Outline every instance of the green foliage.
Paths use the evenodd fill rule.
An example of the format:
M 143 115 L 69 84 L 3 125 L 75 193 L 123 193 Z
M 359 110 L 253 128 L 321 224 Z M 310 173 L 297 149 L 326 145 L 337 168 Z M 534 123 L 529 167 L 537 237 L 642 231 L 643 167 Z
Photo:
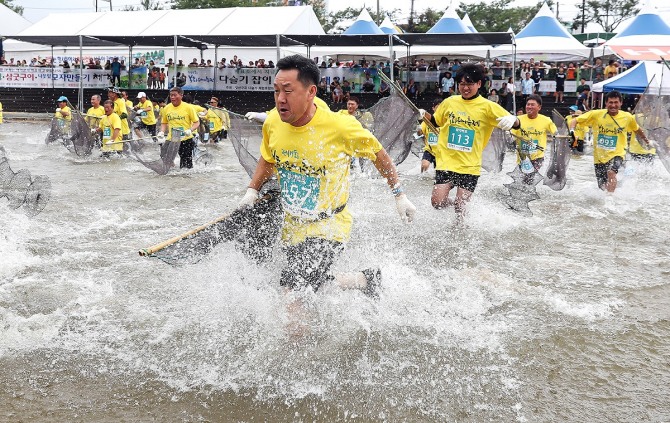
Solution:
M 121 10 L 126 11 L 130 11 L 151 10 L 161 10 L 162 8 L 158 1 L 154 2 L 153 0 L 141 0 L 139 6 L 135 6 L 127 5 Z
M 15 12 L 20 15 L 23 15 L 24 8 L 22 6 L 14 5 L 12 4 L 14 0 L 0 0 L 0 4 L 2 4 L 6 6 L 11 10 Z
M 591 23 L 599 24 L 603 28 L 605 32 L 614 32 L 621 22 L 636 15 L 640 10 L 637 8 L 638 0 L 586 0 L 584 11 L 581 11 L 575 20 L 573 26 L 575 28 L 581 28 L 582 16 L 586 24 Z
M 535 6 L 515 7 L 509 7 L 513 0 L 496 0 L 471 4 L 460 3 L 459 7 L 457 11 L 459 15 L 468 14 L 475 28 L 481 32 L 505 32 L 511 27 L 517 33 L 528 24 L 535 16 L 541 7 L 543 2 L 538 2 Z M 554 1 L 550 0 L 547 3 L 549 7 L 553 7 Z M 561 21 L 562 24 L 568 25 L 568 23 Z
M 399 25 L 405 32 L 416 33 L 425 33 L 431 28 L 440 20 L 444 13 L 444 11 L 427 8 L 421 13 L 416 16 L 412 21 L 405 24 Z

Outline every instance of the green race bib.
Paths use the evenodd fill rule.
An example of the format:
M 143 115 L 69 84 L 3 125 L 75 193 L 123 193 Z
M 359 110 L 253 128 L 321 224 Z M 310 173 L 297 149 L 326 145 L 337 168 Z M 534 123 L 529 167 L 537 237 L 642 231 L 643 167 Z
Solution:
M 450 149 L 456 150 L 464 152 L 471 152 L 473 147 L 474 140 L 475 134 L 474 130 L 459 127 L 451 126 L 450 125 L 448 133 L 447 147 Z

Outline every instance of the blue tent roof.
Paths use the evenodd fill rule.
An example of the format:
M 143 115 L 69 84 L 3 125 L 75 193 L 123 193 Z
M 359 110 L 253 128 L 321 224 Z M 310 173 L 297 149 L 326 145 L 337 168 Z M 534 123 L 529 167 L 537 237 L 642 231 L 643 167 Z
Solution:
M 454 9 L 449 8 L 442 17 L 432 28 L 427 31 L 427 33 L 469 33 L 471 32 L 456 13 Z
M 357 19 L 347 30 L 342 33 L 345 35 L 360 35 L 381 34 L 385 34 L 377 25 L 372 19 L 369 13 L 366 9 L 362 9 L 361 13 Z
M 573 38 L 566 28 L 555 18 L 550 8 L 549 8 L 545 2 L 536 15 L 516 36 L 516 38 L 533 37 L 550 37 Z
M 642 62 L 623 74 L 618 78 L 609 83 L 605 82 L 603 86 L 603 91 L 607 92 L 615 90 L 625 94 L 643 94 L 649 83 L 649 79 L 645 62 Z
M 656 13 L 654 13 L 652 9 L 646 9 L 638 14 L 623 31 L 616 35 L 619 37 L 630 36 L 637 35 L 670 35 L 670 26 Z

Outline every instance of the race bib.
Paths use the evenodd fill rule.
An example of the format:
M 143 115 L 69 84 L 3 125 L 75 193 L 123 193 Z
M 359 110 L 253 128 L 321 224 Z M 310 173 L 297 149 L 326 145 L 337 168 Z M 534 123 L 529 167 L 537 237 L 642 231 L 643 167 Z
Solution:
M 214 123 L 213 121 L 209 121 L 209 127 L 210 131 L 214 130 Z
M 103 134 L 103 140 L 109 140 L 111 137 L 111 127 L 104 127 L 102 132 Z
M 428 134 L 428 145 L 433 146 L 438 144 L 438 135 L 434 133 L 430 132 Z
M 466 152 L 471 152 L 473 146 L 475 133 L 474 130 L 452 126 L 450 126 L 448 133 L 447 147 L 450 149 Z
M 604 150 L 613 151 L 616 149 L 618 137 L 610 135 L 599 134 L 597 140 L 597 147 Z
M 525 159 L 521 161 L 520 166 L 522 173 L 526 174 L 530 174 L 534 172 L 535 170 L 530 159 L 529 158 L 525 158 Z
M 310 176 L 301 174 L 284 169 L 278 169 L 281 192 L 282 204 L 289 213 L 299 217 L 314 218 L 318 217 L 318 212 L 315 211 L 317 207 L 320 191 L 320 179 Z
M 538 151 L 538 140 L 530 140 L 530 142 L 523 140 L 521 142 L 521 152 L 527 154 L 532 154 Z

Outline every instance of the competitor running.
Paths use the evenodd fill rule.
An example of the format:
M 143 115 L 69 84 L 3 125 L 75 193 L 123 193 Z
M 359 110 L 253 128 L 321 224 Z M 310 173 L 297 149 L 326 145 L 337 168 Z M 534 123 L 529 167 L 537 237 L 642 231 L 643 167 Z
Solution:
M 122 138 L 125 140 L 129 140 L 131 136 L 130 135 L 130 127 L 128 121 L 128 113 L 125 101 L 121 97 L 121 91 L 116 87 L 109 87 L 108 90 L 108 98 L 113 102 L 114 106 L 114 112 L 118 115 L 121 120 L 122 132 Z
M 195 146 L 194 134 L 198 129 L 200 125 L 200 121 L 194 107 L 190 104 L 182 101 L 184 93 L 180 87 L 173 87 L 170 91 L 170 103 L 163 109 L 161 117 L 161 131 L 156 136 L 160 138 L 164 137 L 164 133 L 169 130 L 170 137 L 177 129 L 182 135 L 180 140 L 171 140 L 171 142 L 180 142 L 179 150 L 180 164 L 180 168 L 185 168 L 189 169 L 193 167 L 193 150 Z
M 120 117 L 114 112 L 114 103 L 110 100 L 106 100 L 103 105 L 105 114 L 100 121 L 97 131 L 101 133 L 102 137 L 102 142 L 101 149 L 102 153 L 101 157 L 109 158 L 112 153 L 115 152 L 121 154 L 123 150 L 122 135 L 122 125 Z
M 421 173 L 422 173 L 428 170 L 431 163 L 435 168 L 436 164 L 435 155 L 433 148 L 437 146 L 439 135 L 431 130 L 423 120 L 417 133 L 424 136 L 424 148 L 421 160 Z M 443 100 L 441 99 L 435 99 L 432 108 L 433 114 Z
M 349 238 L 352 225 L 352 217 L 347 206 L 350 186 L 349 177 L 351 156 L 370 158 L 387 181 L 395 198 L 398 212 L 403 220 L 411 221 L 416 209 L 403 192 L 393 162 L 376 138 L 353 119 L 317 106 L 315 100 L 320 71 L 310 59 L 297 55 L 282 58 L 277 64 L 278 71 L 274 81 L 276 109 L 268 114 L 264 124 L 260 158 L 246 193 L 240 202 L 240 206 L 250 206 L 254 203 L 263 184 L 276 174 L 279 181 L 282 205 L 285 215 L 281 236 L 289 262 L 281 272 L 280 286 L 294 290 L 310 287 L 316 292 L 324 282 L 334 281 L 342 289 L 360 289 L 369 296 L 376 297 L 381 275 L 379 269 L 369 269 L 351 274 L 332 275 L 329 269 Z
M 628 132 L 635 133 L 638 139 L 642 140 L 647 147 L 653 146 L 637 123 L 634 116 L 627 112 L 620 110 L 622 103 L 622 95 L 617 91 L 611 91 L 606 96 L 606 109 L 596 109 L 585 113 L 573 120 L 570 124 L 571 134 L 578 123 L 592 128 L 594 144 L 594 164 L 596 177 L 599 188 L 610 193 L 615 191 L 617 184 L 616 176 L 624 161 L 626 150 Z
M 69 122 L 72 120 L 71 110 L 68 105 L 68 100 L 66 96 L 60 96 L 57 101 L 58 106 L 55 112 L 55 117 L 58 119 L 62 119 Z
M 146 93 L 141 92 L 137 94 L 138 104 L 134 108 L 137 112 L 140 118 L 140 122 L 135 128 L 138 138 L 142 138 L 142 134 L 138 132 L 144 129 L 152 136 L 156 136 L 156 126 L 157 122 L 152 102 L 147 99 Z

